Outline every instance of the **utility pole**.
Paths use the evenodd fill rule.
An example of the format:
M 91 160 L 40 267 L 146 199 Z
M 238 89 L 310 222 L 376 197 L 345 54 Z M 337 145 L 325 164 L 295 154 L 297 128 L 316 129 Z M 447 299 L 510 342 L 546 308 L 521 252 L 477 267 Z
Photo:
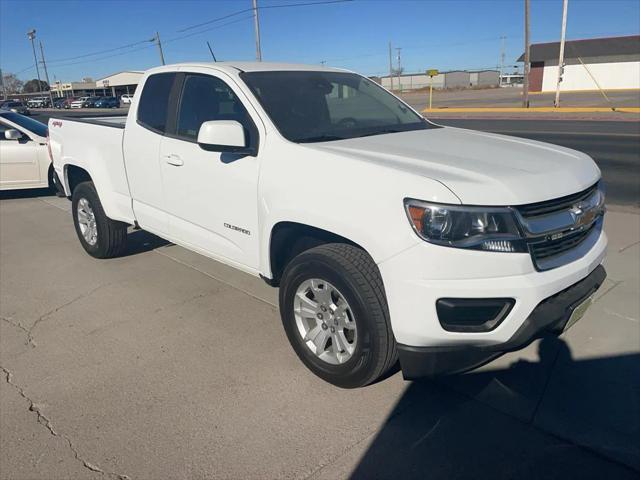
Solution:
M 36 36 L 36 31 L 37 30 L 33 29 L 27 32 L 27 37 L 31 40 L 34 59 L 37 74 L 38 82 L 38 93 L 41 93 L 41 81 L 39 71 L 38 62 L 35 49 L 35 45 L 34 41 Z
M 256 60 L 260 62 L 262 61 L 261 48 L 260 35 L 259 20 L 258 13 L 257 0 L 253 0 L 253 4 L 254 26 L 255 30 L 256 52 Z
M 389 72 L 390 86 L 390 90 L 393 91 L 393 75 L 392 54 L 392 45 L 390 41 L 389 44 Z
M 164 65 L 165 65 L 165 61 L 163 53 L 163 51 L 159 34 L 157 31 L 156 34 L 155 40 L 158 47 L 160 56 L 161 64 Z
M 505 52 L 505 46 L 506 36 L 502 35 L 500 38 L 501 42 L 500 66 L 500 83 L 504 72 Z
M 215 63 L 217 60 L 215 56 L 211 46 L 208 40 L 207 42 L 206 42 L 211 55 Z
M 401 68 L 401 52 L 402 48 L 400 47 L 396 47 L 397 53 L 397 68 L 398 84 L 398 88 L 400 92 L 402 88 L 401 79 L 401 77 L 400 79 L 402 69 Z
M 525 41 L 524 64 L 523 101 L 522 107 L 529 108 L 529 81 L 530 59 L 530 49 L 529 26 L 530 0 L 525 0 Z
M 562 19 L 561 36 L 559 57 L 558 64 L 558 70 L 556 90 L 554 105 L 556 108 L 559 107 L 560 97 L 560 85 L 564 71 L 564 52 L 566 32 L 567 17 L 568 5 L 568 0 L 563 0 L 563 12 Z
M 7 100 L 7 95 L 6 88 L 4 82 L 3 73 L 2 75 L 2 71 L 0 68 L 0 87 L 2 88 L 3 96 L 3 100 Z
M 41 40 L 39 43 L 40 47 L 41 53 L 42 62 L 45 74 L 46 81 L 49 86 L 49 91 L 50 105 L 52 109 L 53 107 L 53 98 L 51 90 L 51 86 L 46 65 L 43 47 Z

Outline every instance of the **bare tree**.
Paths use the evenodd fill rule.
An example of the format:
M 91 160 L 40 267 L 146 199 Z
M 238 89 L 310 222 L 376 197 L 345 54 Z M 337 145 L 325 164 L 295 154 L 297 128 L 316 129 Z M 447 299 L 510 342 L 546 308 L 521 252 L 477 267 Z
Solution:
M 20 93 L 24 84 L 22 81 L 17 78 L 15 74 L 11 73 L 7 73 L 2 76 L 2 82 L 4 93 L 8 95 Z

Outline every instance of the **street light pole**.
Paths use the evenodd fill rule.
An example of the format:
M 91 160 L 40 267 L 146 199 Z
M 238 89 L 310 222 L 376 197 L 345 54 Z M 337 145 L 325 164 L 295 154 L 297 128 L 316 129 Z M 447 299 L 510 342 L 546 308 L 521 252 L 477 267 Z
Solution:
M 46 80 L 49 87 L 50 107 L 54 108 L 53 107 L 53 98 L 51 90 L 51 86 L 46 65 L 43 47 L 41 40 L 39 43 L 41 52 L 41 56 Z
M 522 105 L 525 109 L 529 107 L 529 82 L 530 60 L 530 51 L 529 28 L 529 18 L 530 4 L 529 0 L 525 0 L 525 41 L 524 64 L 523 95 L 523 101 Z
M 33 29 L 27 32 L 27 37 L 31 40 L 34 59 L 37 74 L 38 82 L 38 93 L 41 93 L 41 81 L 39 71 L 38 62 L 36 54 L 35 45 L 34 41 L 36 36 L 36 31 L 37 30 Z
M 255 30 L 256 52 L 256 61 L 262 61 L 261 48 L 260 30 L 259 23 L 258 9 L 257 4 L 257 0 L 253 0 L 253 6 L 254 26 Z
M 561 33 L 560 50 L 559 54 L 558 67 L 557 83 L 556 88 L 556 92 L 554 104 L 555 107 L 559 107 L 560 95 L 560 85 L 562 78 L 564 67 L 564 52 L 566 32 L 567 17 L 568 5 L 568 0 L 563 0 L 563 11 Z
M 390 41 L 389 44 L 389 73 L 390 87 L 390 91 L 393 91 L 393 78 L 392 49 L 392 45 Z

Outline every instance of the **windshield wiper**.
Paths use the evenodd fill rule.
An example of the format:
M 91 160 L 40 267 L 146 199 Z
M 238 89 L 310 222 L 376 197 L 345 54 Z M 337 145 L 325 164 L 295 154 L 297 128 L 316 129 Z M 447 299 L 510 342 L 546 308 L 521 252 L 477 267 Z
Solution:
M 372 136 L 376 135 L 393 133 L 397 133 L 405 131 L 406 130 L 390 129 L 382 129 L 384 130 L 379 130 L 372 132 L 366 133 L 358 136 L 358 138 Z
M 317 136 L 307 137 L 300 139 L 296 139 L 297 143 L 309 143 L 329 141 L 339 140 L 343 140 L 346 138 L 334 135 L 319 135 Z

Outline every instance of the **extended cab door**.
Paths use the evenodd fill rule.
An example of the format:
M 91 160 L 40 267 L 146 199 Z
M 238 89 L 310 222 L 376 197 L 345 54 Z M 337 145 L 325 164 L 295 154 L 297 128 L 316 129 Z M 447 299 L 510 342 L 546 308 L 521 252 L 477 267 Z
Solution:
M 161 143 L 160 160 L 169 220 L 170 236 L 177 241 L 208 255 L 250 271 L 258 268 L 258 227 L 257 188 L 259 168 L 259 159 L 255 156 L 242 155 L 203 150 L 196 141 L 199 129 L 203 122 L 211 120 L 238 120 L 245 128 L 245 133 L 250 143 L 257 146 L 259 133 L 256 125 L 259 121 L 254 112 L 252 117 L 243 93 L 229 80 L 212 74 L 206 69 L 206 73 L 186 72 L 178 74 L 175 120 L 175 125 L 170 125 Z
M 170 98 L 176 77 L 176 72 L 163 72 L 150 75 L 141 87 L 142 93 L 137 104 L 131 107 L 136 110 L 128 118 L 124 134 L 123 148 L 126 168 L 133 209 L 137 220 L 141 227 L 158 234 L 169 235 L 168 216 L 165 210 L 166 202 L 163 192 L 162 174 L 159 155 L 161 140 L 165 134 L 170 102 Z

